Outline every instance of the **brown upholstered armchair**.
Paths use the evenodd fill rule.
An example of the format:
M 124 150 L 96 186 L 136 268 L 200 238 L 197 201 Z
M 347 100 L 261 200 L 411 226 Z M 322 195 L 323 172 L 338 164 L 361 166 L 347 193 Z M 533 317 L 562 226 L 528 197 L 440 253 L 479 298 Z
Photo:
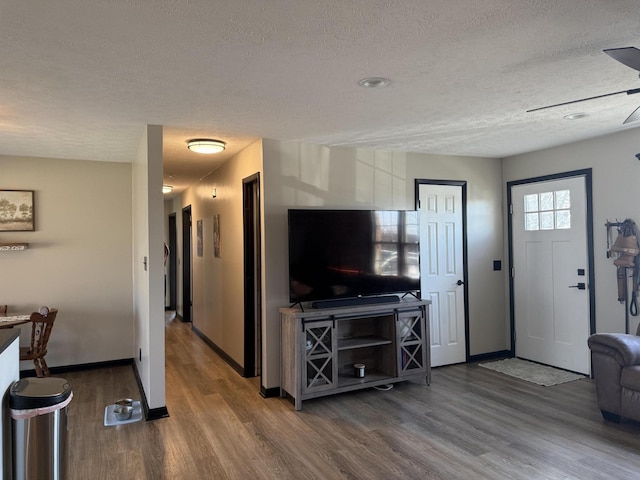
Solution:
M 636 335 L 626 334 L 604 333 L 595 334 L 589 337 L 588 344 L 592 354 L 592 362 L 595 381 L 598 406 L 606 420 L 619 422 L 621 417 L 626 417 L 640 422 L 640 324 Z

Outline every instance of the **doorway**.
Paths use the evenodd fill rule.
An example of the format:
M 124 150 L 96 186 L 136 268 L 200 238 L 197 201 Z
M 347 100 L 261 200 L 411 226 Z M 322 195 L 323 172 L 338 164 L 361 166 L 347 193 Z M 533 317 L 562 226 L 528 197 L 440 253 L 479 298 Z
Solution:
M 182 247 L 183 251 L 182 260 L 182 284 L 183 288 L 182 295 L 182 313 L 181 320 L 184 322 L 192 322 L 192 275 L 191 271 L 192 263 L 192 218 L 191 205 L 182 208 Z
M 245 377 L 253 377 L 261 375 L 262 341 L 262 314 L 261 254 L 260 187 L 260 177 L 258 173 L 243 179 L 243 232 L 244 264 L 244 373 Z
M 431 300 L 429 311 L 431 346 L 431 366 L 439 366 L 465 362 L 469 355 L 467 334 L 468 330 L 468 295 L 466 285 L 467 272 L 466 251 L 466 181 L 448 181 L 416 180 L 417 209 L 420 213 L 421 298 Z
M 593 238 L 591 198 L 591 169 L 507 183 L 507 197 L 509 208 L 510 304 L 511 312 L 512 350 L 517 357 L 584 374 L 590 374 L 590 356 L 586 338 L 594 331 L 595 294 L 592 280 L 593 268 Z

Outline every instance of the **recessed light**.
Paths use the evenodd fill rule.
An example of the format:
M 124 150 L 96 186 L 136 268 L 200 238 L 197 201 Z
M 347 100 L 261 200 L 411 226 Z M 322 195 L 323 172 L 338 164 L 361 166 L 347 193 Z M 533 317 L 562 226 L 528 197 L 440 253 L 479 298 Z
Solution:
M 195 152 L 205 154 L 212 154 L 222 152 L 225 148 L 226 144 L 222 141 L 210 139 L 192 139 L 187 142 L 188 149 Z
M 563 118 L 566 120 L 575 120 L 584 118 L 589 116 L 589 114 L 584 112 L 577 112 L 579 113 L 574 113 L 566 115 Z
M 362 79 L 358 82 L 358 85 L 364 88 L 384 88 L 390 85 L 392 83 L 389 79 L 381 77 L 370 77 Z

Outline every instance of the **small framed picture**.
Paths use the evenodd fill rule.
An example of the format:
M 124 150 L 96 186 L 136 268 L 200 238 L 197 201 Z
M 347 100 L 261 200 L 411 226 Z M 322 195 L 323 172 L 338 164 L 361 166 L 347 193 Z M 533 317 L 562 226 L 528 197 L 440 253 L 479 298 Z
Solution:
M 16 231 L 34 231 L 35 227 L 34 190 L 0 190 L 0 231 Z
M 198 219 L 196 224 L 197 240 L 197 256 L 202 258 L 203 254 L 203 223 L 202 219 Z
M 214 257 L 221 257 L 220 247 L 221 249 L 221 243 L 220 238 L 221 240 L 220 223 L 220 218 L 219 214 L 214 215 L 213 227 L 214 235 L 213 233 L 214 251 Z

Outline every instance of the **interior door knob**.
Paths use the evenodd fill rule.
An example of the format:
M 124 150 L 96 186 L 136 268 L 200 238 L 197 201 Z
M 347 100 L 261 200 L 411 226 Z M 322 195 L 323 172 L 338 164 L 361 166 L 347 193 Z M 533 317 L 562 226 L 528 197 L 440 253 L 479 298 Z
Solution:
M 569 286 L 569 288 L 576 288 L 580 290 L 585 290 L 586 288 L 586 284 L 581 282 L 576 285 Z
M 459 286 L 464 285 L 464 282 L 461 280 L 459 280 L 455 283 Z

